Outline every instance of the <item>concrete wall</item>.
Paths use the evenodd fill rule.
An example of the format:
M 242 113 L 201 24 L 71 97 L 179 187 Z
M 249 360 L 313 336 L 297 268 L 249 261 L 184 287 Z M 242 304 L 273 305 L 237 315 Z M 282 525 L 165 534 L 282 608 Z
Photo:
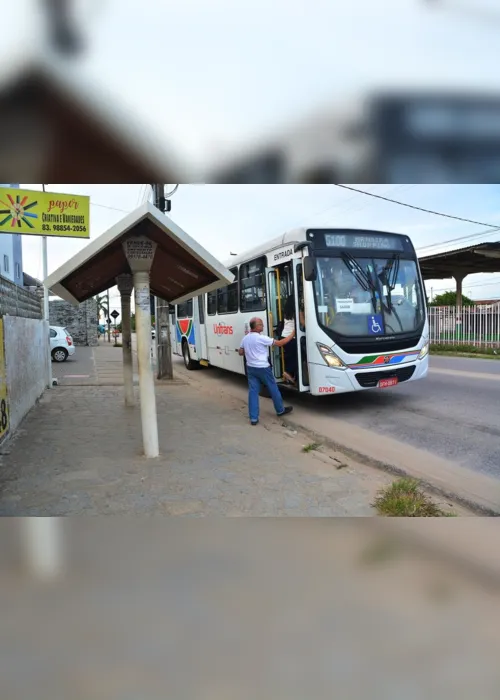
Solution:
M 3 319 L 6 374 L 10 420 L 10 434 L 15 430 L 43 393 L 48 383 L 49 361 L 48 349 L 49 335 L 48 324 L 41 320 L 5 316 Z
M 98 344 L 97 327 L 98 323 L 97 316 L 97 303 L 92 299 L 76 307 L 69 303 L 62 300 L 51 300 L 49 305 L 50 325 L 67 328 L 74 341 L 75 345 L 96 347 Z
M 20 287 L 3 277 L 0 277 L 0 316 L 15 316 L 40 320 L 43 318 L 43 301 L 37 293 L 31 292 Z

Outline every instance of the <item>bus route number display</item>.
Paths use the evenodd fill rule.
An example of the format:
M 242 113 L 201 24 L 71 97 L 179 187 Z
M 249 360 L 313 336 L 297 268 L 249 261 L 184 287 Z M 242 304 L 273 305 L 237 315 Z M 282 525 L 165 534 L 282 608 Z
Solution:
M 325 243 L 327 247 L 344 248 L 372 250 L 402 250 L 402 246 L 401 239 L 396 237 L 378 236 L 370 236 L 354 234 L 325 234 Z

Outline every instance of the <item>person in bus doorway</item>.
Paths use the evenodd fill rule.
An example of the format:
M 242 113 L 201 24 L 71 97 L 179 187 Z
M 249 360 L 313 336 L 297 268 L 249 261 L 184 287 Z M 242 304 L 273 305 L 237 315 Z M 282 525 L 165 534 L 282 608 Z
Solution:
M 296 336 L 296 322 L 295 303 L 294 296 L 290 295 L 286 302 L 284 310 L 284 325 L 281 334 L 281 338 L 285 339 L 293 334 L 293 340 L 288 343 L 284 348 L 284 361 L 285 369 L 283 375 L 286 382 L 294 385 L 297 383 L 298 371 L 298 352 Z M 304 314 L 300 310 L 300 325 L 303 329 L 305 326 Z
M 293 411 L 293 407 L 285 407 L 271 367 L 269 363 L 269 348 L 273 346 L 278 347 L 284 347 L 294 339 L 295 331 L 286 338 L 275 340 L 263 334 L 264 322 L 259 318 L 253 318 L 250 322 L 250 333 L 243 338 L 238 354 L 246 359 L 249 388 L 249 414 L 251 426 L 256 426 L 259 422 L 259 394 L 261 385 L 266 386 L 270 392 L 276 412 L 279 417 L 287 415 Z

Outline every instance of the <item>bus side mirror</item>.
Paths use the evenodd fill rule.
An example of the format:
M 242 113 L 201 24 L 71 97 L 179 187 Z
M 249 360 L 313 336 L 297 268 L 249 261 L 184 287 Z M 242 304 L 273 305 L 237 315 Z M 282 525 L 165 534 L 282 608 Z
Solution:
M 310 256 L 304 258 L 303 262 L 304 278 L 307 281 L 313 282 L 317 280 L 317 270 L 315 258 Z

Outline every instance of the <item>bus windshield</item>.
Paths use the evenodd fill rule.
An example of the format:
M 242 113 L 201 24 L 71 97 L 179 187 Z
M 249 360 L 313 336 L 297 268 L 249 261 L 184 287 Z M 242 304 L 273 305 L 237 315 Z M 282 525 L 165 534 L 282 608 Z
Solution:
M 341 336 L 349 337 L 392 336 L 416 331 L 421 325 L 425 317 L 425 304 L 416 260 L 401 259 L 400 254 L 396 253 L 381 258 L 379 251 L 376 257 L 357 257 L 346 252 L 337 257 L 317 257 L 318 276 L 314 286 L 319 321 L 326 328 Z

